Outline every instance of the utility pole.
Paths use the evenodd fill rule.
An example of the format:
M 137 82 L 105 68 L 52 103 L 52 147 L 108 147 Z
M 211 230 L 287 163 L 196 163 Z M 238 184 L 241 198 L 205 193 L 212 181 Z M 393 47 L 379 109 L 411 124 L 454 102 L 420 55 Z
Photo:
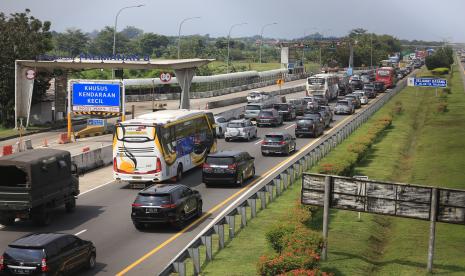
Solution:
M 260 34 L 260 38 L 259 53 L 259 63 L 262 63 L 262 50 L 263 38 L 263 34 L 265 27 L 273 25 L 275 25 L 278 23 L 274 22 L 272 23 L 266 24 L 262 26 Z
M 248 23 L 244 22 L 243 23 L 233 24 L 230 28 L 228 33 L 227 50 L 227 73 L 229 73 L 229 67 L 230 51 L 230 40 L 231 32 L 234 27 L 244 25 Z
M 200 17 L 188 17 L 190 18 L 186 18 L 181 21 L 179 25 L 178 34 L 178 41 L 177 58 L 180 59 L 180 48 L 181 34 L 181 30 L 183 23 L 189 20 L 198 19 L 200 19 Z

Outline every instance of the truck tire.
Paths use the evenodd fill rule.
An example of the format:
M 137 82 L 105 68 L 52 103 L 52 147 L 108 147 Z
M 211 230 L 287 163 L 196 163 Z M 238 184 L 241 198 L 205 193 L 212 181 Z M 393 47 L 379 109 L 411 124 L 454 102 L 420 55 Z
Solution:
M 65 204 L 65 206 L 66 212 L 70 213 L 74 212 L 74 211 L 76 207 L 76 200 L 74 196 L 70 198 Z
M 52 217 L 50 213 L 50 210 L 45 206 L 40 206 L 38 207 L 37 207 L 32 210 L 32 219 L 35 224 L 39 226 L 45 226 L 50 225 L 52 221 Z
M 14 224 L 15 220 L 15 218 L 14 216 L 7 213 L 1 213 L 0 216 L 0 224 L 6 226 L 8 226 Z

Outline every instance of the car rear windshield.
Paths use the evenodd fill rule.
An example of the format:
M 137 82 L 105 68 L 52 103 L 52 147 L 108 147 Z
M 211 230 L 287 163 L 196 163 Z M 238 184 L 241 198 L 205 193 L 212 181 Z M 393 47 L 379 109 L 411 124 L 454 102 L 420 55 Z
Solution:
M 308 84 L 311 85 L 316 85 L 314 84 L 323 85 L 325 83 L 325 79 L 323 78 L 309 78 L 308 80 Z
M 263 116 L 273 116 L 273 112 L 271 111 L 263 111 L 258 115 Z
M 246 108 L 246 110 L 261 110 L 261 106 L 257 105 L 247 105 Z
M 308 125 L 313 125 L 314 121 L 313 123 L 313 120 L 308 118 L 309 119 L 301 119 L 297 121 L 297 124 L 302 126 L 303 125 L 307 126 Z
M 228 127 L 231 128 L 240 128 L 244 127 L 244 123 L 240 123 L 232 122 L 228 124 Z
M 207 157 L 206 162 L 207 164 L 220 165 L 229 165 L 234 164 L 235 160 L 234 157 Z
M 338 100 L 337 105 L 342 105 L 347 106 L 350 104 L 346 101 L 339 101 Z
M 276 110 L 287 111 L 289 109 L 288 105 L 284 104 L 277 104 L 279 105 L 274 105 L 274 107 Z
M 282 135 L 266 135 L 265 138 L 266 141 L 282 141 L 284 139 Z
M 2 180 L 0 182 L 0 186 L 13 187 L 24 187 L 29 184 L 27 184 L 27 174 L 24 170 L 24 169 L 19 168 L 16 166 L 0 166 L 0 175 L 2 176 Z
M 170 195 L 168 194 L 156 194 L 140 193 L 137 197 L 135 201 L 135 203 L 145 204 L 149 204 L 150 203 L 154 205 L 170 204 Z
M 39 248 L 27 248 L 15 247 L 9 246 L 4 253 L 5 259 L 12 259 L 23 262 L 41 262 L 41 260 L 45 257 L 44 254 L 44 250 Z

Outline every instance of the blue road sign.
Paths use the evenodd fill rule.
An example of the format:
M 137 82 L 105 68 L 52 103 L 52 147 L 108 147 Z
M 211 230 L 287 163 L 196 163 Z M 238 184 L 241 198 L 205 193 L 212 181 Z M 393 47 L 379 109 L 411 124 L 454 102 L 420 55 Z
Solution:
M 88 119 L 87 121 L 87 125 L 90 126 L 105 126 L 105 120 L 103 119 Z
M 120 84 L 96 83 L 73 83 L 72 88 L 72 100 L 73 110 L 101 111 L 118 111 L 120 104 Z
M 353 68 L 351 67 L 350 66 L 347 70 L 346 74 L 348 75 L 346 76 L 352 76 L 353 72 Z
M 408 86 L 425 87 L 442 88 L 446 88 L 447 86 L 447 80 L 445 79 L 431 78 L 409 78 L 408 81 Z

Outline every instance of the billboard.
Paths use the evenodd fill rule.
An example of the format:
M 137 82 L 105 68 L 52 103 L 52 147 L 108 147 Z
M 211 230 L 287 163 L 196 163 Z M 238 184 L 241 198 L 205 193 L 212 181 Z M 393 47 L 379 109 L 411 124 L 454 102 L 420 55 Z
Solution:
M 426 220 L 430 220 L 432 200 L 433 187 L 414 185 L 408 184 L 377 181 L 335 176 L 330 176 L 330 194 L 329 207 L 332 208 L 387 215 L 419 219 Z M 441 222 L 459 224 L 465 224 L 465 190 L 460 190 L 437 188 L 437 221 Z M 311 205 L 324 206 L 325 175 L 317 174 L 304 174 L 301 198 L 302 204 Z
M 120 112 L 120 83 L 72 83 L 72 107 L 73 111 L 91 111 L 114 112 Z

